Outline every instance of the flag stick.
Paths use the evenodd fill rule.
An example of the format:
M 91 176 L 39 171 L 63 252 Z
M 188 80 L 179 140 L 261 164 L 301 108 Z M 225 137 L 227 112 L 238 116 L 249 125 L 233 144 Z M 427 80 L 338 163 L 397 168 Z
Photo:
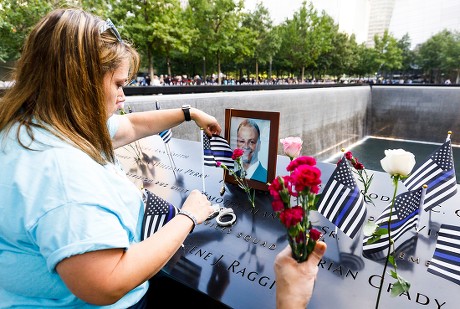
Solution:
M 452 133 L 452 131 L 448 131 L 448 135 L 447 136 L 446 141 L 449 141 L 451 138 L 450 137 Z
M 176 166 L 172 156 L 170 148 L 168 143 L 163 140 L 164 142 L 165 148 L 172 167 L 173 168 L 173 172 L 176 179 L 177 179 L 176 170 Z M 156 110 L 160 110 L 161 108 L 160 104 L 156 99 L 155 104 Z
M 166 151 L 170 161 L 171 165 L 173 169 L 173 171 L 175 178 L 177 178 L 176 171 L 176 166 L 172 156 L 171 151 L 169 145 L 169 143 L 164 143 L 165 145 Z
M 426 191 L 428 186 L 425 183 L 422 187 L 422 191 L 420 200 L 419 209 L 419 214 L 416 227 L 416 232 L 418 233 L 420 225 L 421 217 L 422 211 L 423 213 L 423 208 Z
M 205 164 L 204 155 L 204 141 L 203 134 L 204 132 L 202 128 L 200 128 L 201 134 L 200 134 L 202 150 L 201 152 L 202 158 L 202 162 L 201 166 L 202 170 L 201 176 L 202 180 L 202 188 L 204 194 L 206 192 L 205 187 L 204 170 L 204 162 Z

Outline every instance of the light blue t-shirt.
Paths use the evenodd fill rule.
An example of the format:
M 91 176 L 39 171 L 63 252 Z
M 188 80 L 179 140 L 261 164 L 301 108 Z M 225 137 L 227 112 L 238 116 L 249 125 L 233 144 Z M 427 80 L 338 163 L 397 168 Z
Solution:
M 42 129 L 33 129 L 36 141 L 30 144 L 29 136 L 22 129 L 21 138 L 24 143 L 36 151 L 27 150 L 20 146 L 16 140 L 17 127 L 14 127 L 5 139 L 5 132 L 0 132 L 0 308 L 21 307 L 45 308 L 60 307 L 83 307 L 94 308 L 98 307 L 83 302 L 72 294 L 58 275 L 55 268 L 60 261 L 71 256 L 91 251 L 112 248 L 128 248 L 132 244 L 140 241 L 143 207 L 141 192 L 126 176 L 119 166 L 112 164 L 100 165 L 83 152 Z M 148 290 L 148 281 L 131 291 L 115 304 L 102 308 L 126 308 L 136 303 Z M 108 125 L 112 138 L 119 127 L 118 116 L 114 116 L 109 119 Z

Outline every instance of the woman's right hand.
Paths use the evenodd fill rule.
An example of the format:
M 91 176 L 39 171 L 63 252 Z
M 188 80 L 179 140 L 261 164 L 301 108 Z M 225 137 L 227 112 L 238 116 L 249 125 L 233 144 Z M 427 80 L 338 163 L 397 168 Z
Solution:
M 195 190 L 191 191 L 190 195 L 188 196 L 181 209 L 190 213 L 195 216 L 198 224 L 203 223 L 213 212 L 213 208 L 211 207 L 211 203 L 208 199 L 206 195 L 202 194 L 199 190 L 195 189 Z

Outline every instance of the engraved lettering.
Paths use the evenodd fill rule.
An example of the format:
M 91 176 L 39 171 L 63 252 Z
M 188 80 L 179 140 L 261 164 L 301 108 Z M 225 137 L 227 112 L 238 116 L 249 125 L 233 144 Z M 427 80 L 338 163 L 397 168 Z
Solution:
M 261 278 L 260 276 L 259 283 L 261 286 L 265 286 L 267 285 L 269 280 L 270 280 L 270 278 L 265 276 L 262 276 Z
M 241 274 L 242 277 L 246 276 L 245 275 L 246 268 L 244 268 L 236 272 L 236 274 Z
M 439 308 L 440 308 L 445 304 L 447 303 L 445 302 L 444 302 L 441 304 L 440 305 L 438 301 L 435 297 L 435 301 L 438 307 Z
M 257 277 L 258 273 L 256 272 L 249 272 L 247 276 L 248 280 L 250 281 L 254 281 Z
M 235 272 L 235 267 L 239 266 L 241 264 L 236 260 L 235 259 L 232 263 L 227 269 L 228 270 L 233 269 L 230 271 Z
M 417 293 L 416 300 L 415 299 L 416 303 L 418 303 L 423 305 L 427 305 L 430 301 L 428 297 L 427 296 L 420 293 Z M 424 300 L 422 301 L 421 297 L 422 298 L 423 296 Z
M 213 266 L 217 264 L 223 257 L 223 255 L 221 255 L 221 257 L 215 262 L 210 265 Z

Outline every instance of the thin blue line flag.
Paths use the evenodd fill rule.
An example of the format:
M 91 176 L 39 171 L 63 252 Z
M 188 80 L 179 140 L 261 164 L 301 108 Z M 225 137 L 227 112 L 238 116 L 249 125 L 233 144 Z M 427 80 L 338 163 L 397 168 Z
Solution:
M 233 152 L 229 145 L 228 141 L 222 137 L 216 134 L 214 134 L 209 138 L 203 130 L 203 141 L 204 163 L 205 166 L 212 166 L 216 167 L 218 162 L 225 164 L 229 169 L 234 168 L 234 162 L 232 158 Z
M 145 209 L 142 226 L 142 234 L 141 241 L 152 235 L 173 218 L 178 213 L 179 209 L 157 195 L 146 189 L 144 189 L 143 200 L 145 205 Z
M 440 228 L 438 235 L 435 251 L 428 267 L 428 272 L 436 275 L 460 285 L 460 226 L 447 225 L 443 224 Z
M 318 212 L 334 224 L 339 229 L 352 239 L 355 236 L 363 225 L 367 212 L 363 199 L 351 170 L 344 155 L 337 165 L 322 193 L 318 202 Z
M 172 134 L 172 133 L 171 129 L 167 129 L 169 130 L 165 130 L 159 133 L 158 133 L 161 138 L 162 138 L 165 143 L 167 143 L 171 140 Z
M 402 236 L 406 232 L 416 227 L 418 223 L 418 219 L 420 210 L 420 206 L 423 202 L 423 192 L 424 188 L 419 188 L 421 189 L 405 192 L 400 194 L 396 197 L 393 210 L 392 208 L 392 203 L 389 204 L 375 222 L 379 227 L 389 229 L 390 233 L 390 236 L 394 242 Z M 388 249 L 389 244 L 388 233 L 383 234 L 385 235 L 381 235 L 380 239 L 373 243 L 369 244 L 366 242 L 373 236 L 365 236 L 363 240 L 363 256 L 370 257 L 377 254 L 381 251 Z M 391 222 L 388 228 L 388 223 L 391 215 Z
M 427 186 L 426 195 L 424 201 L 424 210 L 427 211 L 439 204 L 449 199 L 457 193 L 457 184 L 452 153 L 452 150 L 450 138 L 448 138 L 444 144 L 437 150 L 415 171 L 407 179 L 403 180 L 403 183 L 409 191 L 422 187 L 425 183 Z

